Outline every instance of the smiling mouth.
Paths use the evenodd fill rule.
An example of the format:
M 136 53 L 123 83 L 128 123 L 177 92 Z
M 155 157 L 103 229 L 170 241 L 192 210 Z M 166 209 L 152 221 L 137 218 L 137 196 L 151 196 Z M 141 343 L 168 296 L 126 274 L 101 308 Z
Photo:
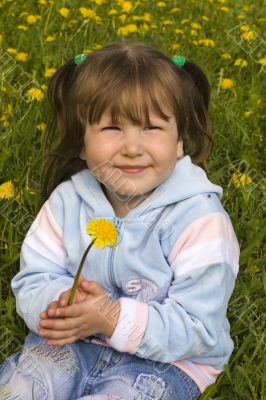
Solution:
M 121 171 L 125 173 L 134 174 L 140 173 L 144 171 L 147 167 L 135 166 L 133 167 L 129 166 L 122 166 L 118 167 L 115 168 L 117 168 Z

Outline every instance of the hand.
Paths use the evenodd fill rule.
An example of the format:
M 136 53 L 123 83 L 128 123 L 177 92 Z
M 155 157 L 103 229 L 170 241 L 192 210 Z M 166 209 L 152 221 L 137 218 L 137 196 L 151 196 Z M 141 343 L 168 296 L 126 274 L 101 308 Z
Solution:
M 39 330 L 40 335 L 49 338 L 48 345 L 60 345 L 69 344 L 79 339 L 98 333 L 102 333 L 110 338 L 117 324 L 120 311 L 120 305 L 119 301 L 115 302 L 109 299 L 105 291 L 100 287 L 96 281 L 85 281 L 83 278 L 79 283 L 78 288 L 80 297 L 74 298 L 75 303 L 69 306 L 66 306 L 68 298 L 66 294 L 62 294 L 62 298 L 55 305 L 51 303 L 48 308 L 51 307 L 47 312 L 48 317 L 42 319 L 40 323 Z M 61 318 L 50 318 L 51 311 L 53 316 Z M 64 306 L 61 306 L 60 301 L 63 300 Z M 45 312 L 40 315 L 45 316 Z M 70 291 L 67 292 L 69 297 Z
M 71 290 L 71 287 L 70 289 L 61 293 L 58 300 L 51 302 L 48 306 L 47 310 L 42 312 L 40 315 L 41 320 L 43 320 L 49 318 L 55 317 L 56 312 L 57 308 L 66 306 L 67 305 Z M 87 292 L 83 290 L 81 286 L 81 282 L 85 281 L 85 278 L 81 275 L 78 282 L 77 288 L 73 302 L 73 304 L 76 303 L 80 302 L 85 300 L 87 296 Z

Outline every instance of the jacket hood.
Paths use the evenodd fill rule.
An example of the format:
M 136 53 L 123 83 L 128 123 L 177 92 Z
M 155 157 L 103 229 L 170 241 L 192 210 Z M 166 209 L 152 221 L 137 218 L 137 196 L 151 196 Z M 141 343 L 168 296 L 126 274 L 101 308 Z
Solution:
M 192 163 L 190 156 L 184 156 L 182 159 L 178 160 L 172 174 L 146 198 L 144 197 L 144 201 L 135 208 L 129 212 L 130 216 L 138 216 L 154 209 L 164 207 L 203 193 L 215 193 L 221 200 L 223 192 L 221 187 L 210 182 L 204 170 Z M 89 206 L 98 217 L 110 215 L 114 216 L 114 211 L 110 203 L 102 189 L 101 184 L 89 170 L 85 169 L 72 176 L 71 179 L 77 192 L 80 196 Z

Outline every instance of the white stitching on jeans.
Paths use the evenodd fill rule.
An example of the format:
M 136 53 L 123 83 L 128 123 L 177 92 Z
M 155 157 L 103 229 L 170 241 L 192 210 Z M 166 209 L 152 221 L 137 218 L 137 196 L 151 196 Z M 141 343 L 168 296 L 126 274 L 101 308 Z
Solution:
M 65 347 L 61 346 L 50 346 L 45 343 L 41 343 L 41 344 L 30 346 L 25 350 L 24 356 L 26 359 L 34 354 L 38 358 L 42 360 L 46 360 L 52 362 L 63 371 L 70 376 L 73 376 L 79 372 L 80 372 L 78 361 L 74 357 L 70 350 Z

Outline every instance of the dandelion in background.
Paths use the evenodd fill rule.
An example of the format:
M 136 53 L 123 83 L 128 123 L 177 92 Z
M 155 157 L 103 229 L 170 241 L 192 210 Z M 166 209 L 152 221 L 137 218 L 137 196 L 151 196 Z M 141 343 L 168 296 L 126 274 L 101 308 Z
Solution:
M 224 90 L 230 89 L 234 86 L 234 82 L 230 79 L 229 78 L 225 78 L 221 80 L 220 84 L 220 88 Z
M 67 8 L 63 7 L 59 9 L 59 11 L 60 15 L 64 17 L 65 18 L 67 18 L 69 14 L 70 10 Z
M 252 178 L 249 176 L 245 174 L 240 172 L 241 171 L 236 171 L 238 172 L 234 173 L 229 182 L 230 186 L 235 186 L 233 187 L 238 188 L 249 185 L 251 182 L 252 184 Z
M 13 184 L 12 181 L 7 181 L 0 185 L 0 199 L 9 199 L 14 197 L 15 195 L 15 189 Z
M 45 70 L 44 76 L 47 78 L 51 77 L 56 71 L 56 69 L 54 68 L 49 68 Z
M 87 255 L 93 244 L 97 248 L 104 248 L 109 245 L 115 248 L 117 243 L 118 235 L 117 228 L 113 223 L 106 219 L 96 219 L 98 220 L 93 220 L 88 223 L 86 232 L 93 237 L 93 238 L 89 245 L 85 251 L 81 260 L 77 273 L 76 273 L 68 302 L 68 305 L 72 305 L 78 282 L 82 269 L 84 263 Z
M 242 58 L 238 58 L 234 63 L 234 66 L 239 66 L 241 68 L 246 67 L 248 65 L 247 61 Z
M 44 97 L 44 94 L 41 89 L 37 88 L 32 88 L 27 91 L 27 96 L 30 101 L 36 100 L 38 101 L 42 101 Z

